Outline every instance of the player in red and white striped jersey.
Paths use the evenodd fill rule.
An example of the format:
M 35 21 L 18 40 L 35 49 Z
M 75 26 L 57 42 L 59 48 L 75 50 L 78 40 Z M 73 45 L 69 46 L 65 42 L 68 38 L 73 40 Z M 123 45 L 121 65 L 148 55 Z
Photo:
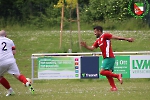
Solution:
M 119 37 L 113 35 L 109 33 L 103 33 L 103 28 L 101 26 L 98 26 L 94 27 L 94 34 L 95 34 L 97 39 L 96 40 L 92 46 L 89 46 L 85 43 L 87 42 L 81 42 L 81 46 L 85 47 L 85 48 L 90 50 L 94 50 L 94 49 L 99 47 L 102 53 L 103 58 L 103 62 L 102 67 L 100 73 L 101 75 L 106 76 L 109 82 L 111 87 L 111 91 L 117 91 L 117 88 L 114 82 L 113 78 L 117 78 L 120 82 L 122 85 L 123 81 L 122 78 L 122 74 L 116 74 L 112 73 L 114 69 L 115 59 L 115 55 L 114 57 L 113 51 L 111 45 L 111 39 L 122 40 L 128 41 L 129 42 L 133 42 L 134 40 L 133 38 L 129 38 Z
M 6 37 L 6 32 L 3 30 L 1 30 L 0 33 L 0 84 L 1 84 L 8 90 L 8 94 L 6 94 L 6 96 L 10 96 L 10 95 L 14 94 L 14 92 L 6 78 L 5 79 L 3 75 L 7 72 L 10 74 L 11 74 L 16 78 L 27 86 L 28 86 L 32 93 L 34 92 L 34 90 L 30 83 L 27 81 L 25 76 L 21 74 L 20 73 L 17 65 L 14 56 L 16 53 L 14 42 L 10 39 Z

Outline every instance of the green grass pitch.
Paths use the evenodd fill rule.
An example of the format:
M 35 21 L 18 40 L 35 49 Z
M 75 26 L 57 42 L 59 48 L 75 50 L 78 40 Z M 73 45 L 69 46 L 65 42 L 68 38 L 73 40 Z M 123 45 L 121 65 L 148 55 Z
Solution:
M 124 79 L 124 81 L 123 85 L 119 84 L 119 83 L 116 79 L 115 81 L 118 88 L 118 92 L 112 92 L 111 93 L 109 84 L 106 79 L 99 79 L 76 80 L 73 79 L 69 80 L 38 80 L 34 81 L 33 86 L 35 89 L 35 94 L 33 95 L 29 92 L 28 88 L 23 86 L 23 84 L 16 80 L 13 76 L 6 74 L 5 75 L 5 76 L 8 80 L 10 83 L 16 94 L 14 96 L 6 97 L 6 91 L 4 87 L 0 86 L 0 100 L 149 100 L 150 98 L 150 79 Z M 88 51 L 84 49 L 80 50 L 79 51 L 78 44 L 78 36 L 77 32 L 73 32 L 72 35 L 72 41 L 70 38 L 70 33 L 68 32 L 63 32 L 63 34 L 62 49 L 60 51 L 59 46 L 59 32 L 57 31 L 23 31 L 19 30 L 21 31 L 8 31 L 8 37 L 14 40 L 14 42 L 16 45 L 17 50 L 17 54 L 15 56 L 18 65 L 21 73 L 30 78 L 31 76 L 31 54 L 36 53 L 60 52 L 66 52 L 70 47 L 70 42 L 72 42 L 72 47 L 73 51 L 78 52 L 84 52 Z M 150 50 L 150 31 L 111 31 L 111 33 L 118 36 L 131 37 L 135 38 L 135 42 L 131 43 L 129 43 L 125 41 L 112 41 L 112 43 L 114 51 L 146 51 Z M 87 41 L 87 44 L 91 45 L 95 41 L 95 37 L 92 31 L 82 31 L 81 34 L 82 40 Z M 35 69 L 38 68 L 36 64 Z M 94 51 L 99 51 L 98 49 Z

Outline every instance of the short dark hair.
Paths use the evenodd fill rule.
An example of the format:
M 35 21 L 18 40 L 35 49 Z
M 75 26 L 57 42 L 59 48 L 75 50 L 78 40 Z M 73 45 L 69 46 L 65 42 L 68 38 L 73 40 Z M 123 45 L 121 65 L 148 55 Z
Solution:
M 103 32 L 103 28 L 101 26 L 97 26 L 92 29 L 96 30 L 95 29 L 102 31 L 100 32 Z

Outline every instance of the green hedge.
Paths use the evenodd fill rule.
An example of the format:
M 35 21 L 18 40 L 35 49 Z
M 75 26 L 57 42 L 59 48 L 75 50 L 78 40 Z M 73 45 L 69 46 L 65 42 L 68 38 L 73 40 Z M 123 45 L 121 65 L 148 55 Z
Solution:
M 61 8 L 55 8 L 54 5 L 56 5 L 58 1 L 54 0 L 48 1 L 50 0 L 25 0 L 27 1 L 21 0 L 15 0 L 11 1 L 7 0 L 2 0 L 0 3 L 0 13 L 1 11 L 0 18 L 0 27 L 3 28 L 11 27 L 16 26 L 25 27 L 33 29 L 43 29 L 45 28 L 50 29 L 48 28 L 53 29 L 60 26 L 61 14 Z M 138 21 L 129 14 L 128 8 L 129 0 L 108 0 L 110 1 L 104 0 L 79 0 L 79 2 L 80 16 L 83 29 L 87 29 L 84 27 L 89 27 L 102 24 L 106 29 L 130 29 L 128 30 L 137 29 L 148 29 L 150 28 L 146 22 L 149 22 L 150 15 L 149 15 L 142 19 L 138 19 Z M 64 29 L 70 29 L 70 26 L 75 24 L 74 23 L 70 24 L 69 19 L 71 15 L 72 19 L 76 19 L 76 9 L 72 9 L 70 14 L 70 9 L 66 8 L 65 7 L 64 27 Z M 125 27 L 120 27 L 123 25 L 128 25 Z M 77 28 L 72 27 L 75 29 Z

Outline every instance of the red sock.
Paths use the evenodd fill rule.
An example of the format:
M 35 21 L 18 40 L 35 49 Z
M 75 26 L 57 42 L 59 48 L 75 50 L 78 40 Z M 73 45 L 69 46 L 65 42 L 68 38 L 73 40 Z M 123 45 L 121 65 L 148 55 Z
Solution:
M 104 76 L 108 76 L 118 78 L 119 75 L 117 74 L 115 74 L 108 70 L 103 70 L 99 73 Z
M 7 89 L 11 88 L 10 87 L 10 85 L 8 81 L 3 77 L 0 79 L 0 83 Z
M 26 84 L 26 82 L 29 82 L 25 79 L 27 78 L 23 75 L 21 75 L 18 77 L 18 81 L 19 79 L 22 83 Z
M 114 82 L 114 79 L 112 77 L 106 76 L 109 82 L 111 87 L 114 88 L 116 88 L 116 86 Z

